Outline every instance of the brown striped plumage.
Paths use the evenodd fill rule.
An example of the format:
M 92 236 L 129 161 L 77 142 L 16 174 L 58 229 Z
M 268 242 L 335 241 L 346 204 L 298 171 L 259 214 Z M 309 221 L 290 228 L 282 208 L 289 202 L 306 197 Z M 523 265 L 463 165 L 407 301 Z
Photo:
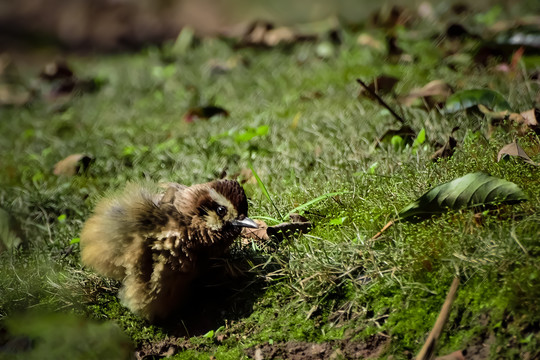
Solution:
M 96 207 L 94 214 L 85 224 L 81 234 L 81 255 L 83 263 L 93 268 L 99 273 L 123 281 L 119 295 L 122 303 L 135 313 L 150 320 L 162 320 L 179 308 L 189 292 L 188 287 L 207 259 L 222 255 L 241 232 L 241 227 L 256 227 L 255 223 L 247 217 L 248 205 L 244 191 L 236 181 L 220 180 L 188 187 L 180 184 L 171 183 L 163 194 L 150 193 L 144 186 L 129 184 L 120 196 L 103 199 Z

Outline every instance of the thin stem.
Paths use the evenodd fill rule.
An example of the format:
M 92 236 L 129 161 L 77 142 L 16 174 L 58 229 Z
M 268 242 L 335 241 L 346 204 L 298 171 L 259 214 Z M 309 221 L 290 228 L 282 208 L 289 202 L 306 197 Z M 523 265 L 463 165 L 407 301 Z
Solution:
M 378 101 L 380 105 L 384 107 L 391 113 L 393 117 L 401 123 L 404 124 L 405 120 L 392 109 L 375 91 L 371 89 L 360 79 L 356 79 L 356 81 Z

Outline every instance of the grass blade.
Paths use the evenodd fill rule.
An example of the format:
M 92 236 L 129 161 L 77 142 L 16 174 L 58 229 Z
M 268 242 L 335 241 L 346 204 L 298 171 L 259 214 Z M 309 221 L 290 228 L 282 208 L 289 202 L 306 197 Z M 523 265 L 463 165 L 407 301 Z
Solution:
M 255 177 L 258 184 L 263 193 L 272 205 L 276 211 L 280 219 L 282 220 L 284 219 L 277 207 L 270 196 L 264 184 L 258 175 L 253 166 L 251 162 L 248 162 L 248 165 L 254 176 Z
M 325 199 L 329 197 L 350 193 L 349 191 L 340 191 L 342 192 L 337 192 L 327 193 L 320 196 L 292 209 L 288 214 L 289 215 L 296 212 L 300 211 L 312 205 Z

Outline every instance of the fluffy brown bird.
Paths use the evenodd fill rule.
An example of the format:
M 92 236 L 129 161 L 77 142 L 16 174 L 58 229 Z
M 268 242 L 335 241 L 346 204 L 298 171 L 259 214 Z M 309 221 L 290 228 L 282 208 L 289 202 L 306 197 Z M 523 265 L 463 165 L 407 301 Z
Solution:
M 97 205 L 94 214 L 85 224 L 80 237 L 82 262 L 103 275 L 123 281 L 119 294 L 122 303 L 135 313 L 151 321 L 163 320 L 180 307 L 189 293 L 189 286 L 209 258 L 223 255 L 235 238 L 239 236 L 242 227 L 257 228 L 257 224 L 247 216 L 248 204 L 243 188 L 236 181 L 220 180 L 186 187 L 172 182 L 164 193 L 153 193 L 143 186 L 135 184 L 128 184 L 122 194 L 101 200 Z

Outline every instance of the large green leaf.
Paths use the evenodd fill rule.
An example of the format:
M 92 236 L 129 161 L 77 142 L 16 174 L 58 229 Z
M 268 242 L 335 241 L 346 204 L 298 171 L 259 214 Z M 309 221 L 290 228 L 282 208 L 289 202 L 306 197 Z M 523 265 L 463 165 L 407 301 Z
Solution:
M 470 89 L 457 92 L 448 97 L 444 110 L 445 113 L 452 113 L 480 105 L 484 105 L 491 110 L 499 112 L 500 111 L 512 111 L 511 107 L 509 104 L 501 94 L 495 91 L 487 89 Z
M 411 217 L 415 217 L 420 218 L 429 216 L 433 214 L 445 212 L 449 209 L 456 209 L 500 203 L 515 203 L 526 200 L 526 196 L 520 188 L 515 184 L 506 180 L 494 177 L 482 172 L 471 173 L 435 187 L 407 206 L 399 212 L 399 219 L 405 219 Z

